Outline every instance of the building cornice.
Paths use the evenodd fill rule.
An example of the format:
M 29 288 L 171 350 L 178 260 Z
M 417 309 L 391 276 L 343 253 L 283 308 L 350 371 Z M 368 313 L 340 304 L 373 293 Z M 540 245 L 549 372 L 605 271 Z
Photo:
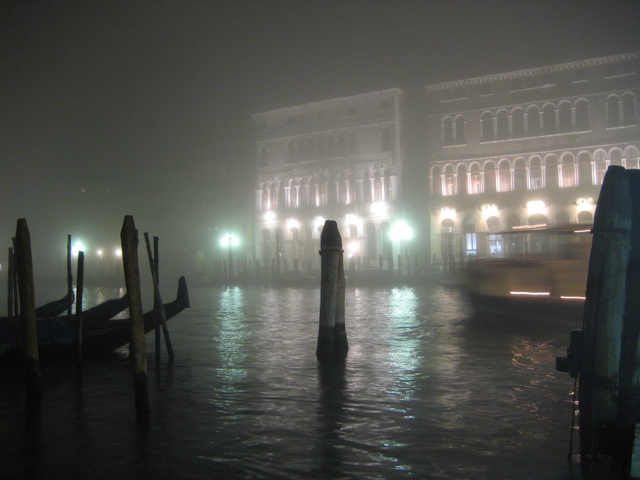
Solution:
M 259 121 L 266 120 L 278 117 L 289 116 L 313 111 L 317 111 L 325 109 L 356 104 L 375 99 L 381 99 L 397 97 L 403 94 L 403 91 L 397 88 L 392 88 L 373 92 L 315 102 L 306 104 L 259 113 L 253 114 L 250 117 L 255 121 Z
M 429 92 L 458 87 L 510 79 L 554 72 L 608 64 L 631 60 L 640 58 L 640 52 L 622 54 L 573 62 L 508 72 L 447 82 L 428 85 L 424 86 L 425 91 Z

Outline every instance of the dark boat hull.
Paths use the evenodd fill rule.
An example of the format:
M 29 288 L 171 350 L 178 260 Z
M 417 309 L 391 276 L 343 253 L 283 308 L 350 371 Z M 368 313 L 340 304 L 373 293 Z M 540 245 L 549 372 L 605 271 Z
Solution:
M 87 354 L 109 352 L 130 342 L 131 335 L 131 318 L 117 319 L 111 318 L 128 308 L 128 298 L 125 296 L 118 299 L 110 300 L 83 312 L 83 352 Z M 75 315 L 44 319 L 37 319 L 37 330 L 40 354 L 45 354 L 51 351 L 58 353 L 67 350 L 71 351 L 74 347 L 77 328 L 77 319 Z M 0 354 L 7 354 L 19 352 L 21 348 L 21 333 L 19 320 L 13 320 L 0 325 Z M 187 286 L 185 278 L 180 277 L 177 296 L 175 300 L 164 305 L 166 318 L 168 320 L 190 306 Z M 151 331 L 155 325 L 155 313 L 151 311 L 144 314 L 145 333 Z

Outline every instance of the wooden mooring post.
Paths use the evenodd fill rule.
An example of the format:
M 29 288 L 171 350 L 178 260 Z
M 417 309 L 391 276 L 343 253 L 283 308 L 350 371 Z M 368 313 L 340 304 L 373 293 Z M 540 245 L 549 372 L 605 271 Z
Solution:
M 320 361 L 328 361 L 340 359 L 346 356 L 348 348 L 344 316 L 345 283 L 344 276 L 342 239 L 335 220 L 326 220 L 321 235 L 321 289 L 318 339 L 316 355 Z
M 130 215 L 126 215 L 121 232 L 121 240 L 125 281 L 128 298 L 131 323 L 131 334 L 130 353 L 134 376 L 134 384 L 137 415 L 148 415 L 150 409 L 149 405 L 148 386 L 144 323 L 141 295 L 138 255 L 137 251 L 138 245 L 138 233 L 135 227 L 134 218 Z
M 78 370 L 80 371 L 82 367 L 83 347 L 83 320 L 82 316 L 83 302 L 84 278 L 84 251 L 80 251 L 78 254 L 77 277 L 76 313 L 76 320 L 77 324 L 76 335 L 76 345 L 77 349 L 76 356 Z
M 148 233 L 146 231 L 144 234 L 151 272 L 154 291 L 154 306 L 156 338 L 156 361 L 159 361 L 160 347 L 160 332 L 159 327 L 162 327 L 169 359 L 171 363 L 174 358 L 174 354 L 167 325 L 166 316 L 159 287 L 158 268 L 158 237 L 154 237 L 154 241 L 155 259 L 152 251 Z
M 35 295 L 32 256 L 30 234 L 26 219 L 18 219 L 15 238 L 17 280 L 19 296 L 23 341 L 23 346 L 25 366 L 25 375 L 27 391 L 27 403 L 31 406 L 38 405 L 42 397 L 42 381 L 40 367 L 36 326 Z
M 618 408 L 621 343 L 626 292 L 627 267 L 630 249 L 630 236 L 632 225 L 632 211 L 628 176 L 624 167 L 610 166 L 605 175 L 594 218 L 592 249 L 590 255 L 584 315 L 584 333 L 579 395 L 580 413 L 580 455 L 585 460 L 596 460 L 605 446 L 602 427 L 605 422 L 615 422 L 620 418 Z

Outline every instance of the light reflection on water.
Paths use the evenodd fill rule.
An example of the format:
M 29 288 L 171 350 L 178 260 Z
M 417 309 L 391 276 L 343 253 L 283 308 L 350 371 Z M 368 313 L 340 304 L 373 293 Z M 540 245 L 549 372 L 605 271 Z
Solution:
M 20 376 L 0 369 L 0 406 L 2 462 L 17 479 L 28 469 L 38 478 L 59 478 L 71 472 L 78 478 L 253 478 L 301 478 L 573 479 L 566 457 L 571 416 L 571 379 L 554 371 L 554 354 L 564 352 L 573 323 L 539 326 L 518 322 L 516 318 L 478 319 L 460 290 L 440 287 L 348 288 L 346 295 L 346 323 L 350 350 L 345 365 L 319 370 L 315 357 L 320 291 L 311 288 L 191 287 L 191 307 L 169 323 L 176 359 L 173 367 L 156 367 L 150 352 L 149 377 L 152 414 L 148 429 L 136 425 L 128 362 L 121 359 L 87 364 L 81 390 L 76 385 L 72 366 L 44 366 L 45 398 L 36 434 L 25 431 Z M 154 345 L 149 334 L 148 349 Z

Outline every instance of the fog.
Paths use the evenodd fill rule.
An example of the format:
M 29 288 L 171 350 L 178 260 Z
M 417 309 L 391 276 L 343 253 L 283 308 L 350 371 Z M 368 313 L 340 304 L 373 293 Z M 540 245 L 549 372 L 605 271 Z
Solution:
M 188 269 L 190 255 L 218 233 L 233 228 L 251 235 L 254 163 L 254 131 L 249 114 L 326 99 L 397 86 L 407 93 L 415 121 L 408 123 L 407 167 L 421 163 L 421 88 L 426 84 L 640 50 L 640 8 L 637 2 L 571 1 L 355 1 L 344 2 L 298 1 L 224 1 L 42 2 L 2 1 L 0 9 L 0 246 L 8 251 L 18 218 L 27 218 L 31 231 L 36 272 L 57 271 L 68 233 L 86 242 L 87 256 L 99 248 L 109 253 L 117 244 L 124 215 L 133 214 L 139 230 L 160 237 L 164 255 L 178 268 Z M 5 266 L 6 254 L 0 255 L 0 265 Z

